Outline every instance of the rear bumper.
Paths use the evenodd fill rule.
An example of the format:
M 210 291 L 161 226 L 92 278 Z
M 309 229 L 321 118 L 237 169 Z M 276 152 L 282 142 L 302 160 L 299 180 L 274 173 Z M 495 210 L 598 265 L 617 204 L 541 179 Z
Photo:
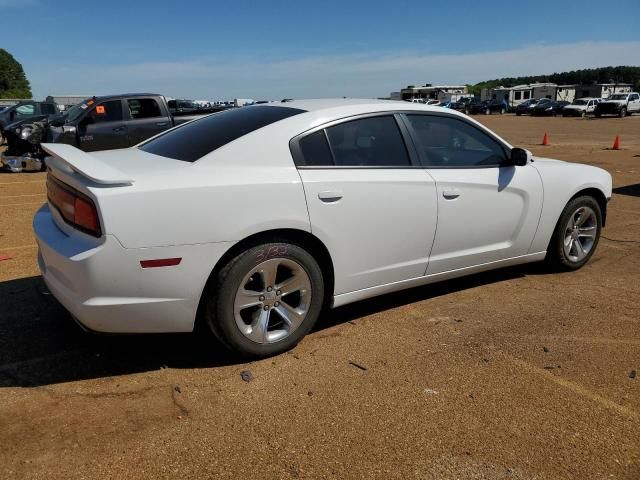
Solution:
M 226 244 L 219 243 L 190 246 L 176 246 L 153 248 L 125 249 L 113 235 L 106 235 L 103 240 L 98 241 L 78 232 L 67 235 L 58 228 L 48 207 L 44 205 L 35 215 L 33 225 L 38 245 L 38 264 L 44 280 L 51 292 L 82 326 L 89 330 L 108 333 L 140 333 L 185 332 L 193 330 L 198 305 L 203 288 L 214 265 L 226 249 Z M 183 258 L 178 266 L 142 269 L 140 260 L 159 258 Z

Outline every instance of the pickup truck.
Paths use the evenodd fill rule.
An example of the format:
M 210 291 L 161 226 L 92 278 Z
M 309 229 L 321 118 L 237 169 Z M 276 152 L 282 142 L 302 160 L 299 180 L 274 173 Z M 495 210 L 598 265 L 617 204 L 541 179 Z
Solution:
M 4 108 L 0 108 L 0 145 L 4 144 L 4 130 L 11 124 L 15 122 L 30 119 L 43 118 L 51 115 L 55 115 L 59 113 L 58 107 L 54 102 L 22 101 L 14 105 Z
M 631 92 L 627 93 L 616 93 L 611 95 L 606 99 L 600 101 L 596 106 L 594 113 L 596 117 L 600 117 L 603 115 L 616 115 L 622 118 L 633 113 L 640 113 L 640 94 L 637 92 Z
M 0 165 L 14 172 L 43 169 L 46 154 L 39 145 L 43 143 L 63 143 L 72 145 L 84 151 L 92 151 L 125 148 L 135 145 L 163 131 L 203 115 L 171 115 L 166 98 L 159 94 L 140 93 L 95 97 L 89 98 L 76 105 L 63 114 L 42 121 L 30 122 L 17 122 L 7 128 L 6 132 L 8 148 L 0 159 Z

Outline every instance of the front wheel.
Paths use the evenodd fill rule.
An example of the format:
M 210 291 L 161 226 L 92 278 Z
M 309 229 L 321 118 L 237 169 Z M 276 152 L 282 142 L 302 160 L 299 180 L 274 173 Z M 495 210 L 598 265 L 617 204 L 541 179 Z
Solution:
M 547 259 L 553 266 L 566 270 L 577 270 L 587 263 L 595 251 L 600 237 L 602 226 L 602 213 L 598 203 L 592 196 L 581 196 L 570 201 L 564 209 L 559 219 L 547 252 Z
M 261 357 L 279 354 L 292 348 L 308 333 L 315 323 L 322 308 L 324 297 L 324 282 L 321 268 L 312 255 L 298 245 L 285 242 L 273 242 L 252 247 L 239 254 L 222 269 L 215 280 L 205 291 L 205 320 L 214 335 L 230 349 L 244 355 Z
M 491 113 L 491 111 L 488 107 L 485 111 L 485 115 L 490 115 Z
M 619 112 L 619 116 L 620 118 L 624 118 L 625 117 L 627 113 L 627 109 L 624 107 L 622 107 Z

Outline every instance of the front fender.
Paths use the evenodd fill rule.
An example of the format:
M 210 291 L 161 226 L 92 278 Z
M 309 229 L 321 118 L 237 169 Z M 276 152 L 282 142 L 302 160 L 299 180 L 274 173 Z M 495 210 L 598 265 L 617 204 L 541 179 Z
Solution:
M 594 166 L 571 163 L 548 159 L 535 158 L 533 165 L 539 171 L 543 185 L 543 207 L 538 228 L 530 249 L 530 253 L 545 251 L 553 234 L 558 220 L 568 202 L 580 192 L 585 190 L 592 189 L 598 190 L 607 200 L 611 198 L 612 192 L 612 177 L 607 171 Z

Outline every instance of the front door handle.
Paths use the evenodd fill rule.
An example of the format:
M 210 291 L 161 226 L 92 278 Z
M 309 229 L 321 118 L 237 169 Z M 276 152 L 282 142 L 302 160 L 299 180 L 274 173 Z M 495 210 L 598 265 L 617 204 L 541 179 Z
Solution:
M 156 123 L 156 126 L 162 127 L 167 126 L 168 122 L 158 122 L 160 123 Z
M 124 131 L 126 127 L 124 126 L 121 126 L 113 128 L 113 131 L 116 132 L 120 132 Z
M 457 189 L 450 189 L 442 191 L 443 197 L 448 200 L 452 200 L 457 199 L 460 195 L 460 191 Z
M 318 198 L 322 201 L 326 203 L 333 203 L 338 201 L 342 199 L 343 195 L 344 194 L 340 191 L 322 191 L 318 193 Z

